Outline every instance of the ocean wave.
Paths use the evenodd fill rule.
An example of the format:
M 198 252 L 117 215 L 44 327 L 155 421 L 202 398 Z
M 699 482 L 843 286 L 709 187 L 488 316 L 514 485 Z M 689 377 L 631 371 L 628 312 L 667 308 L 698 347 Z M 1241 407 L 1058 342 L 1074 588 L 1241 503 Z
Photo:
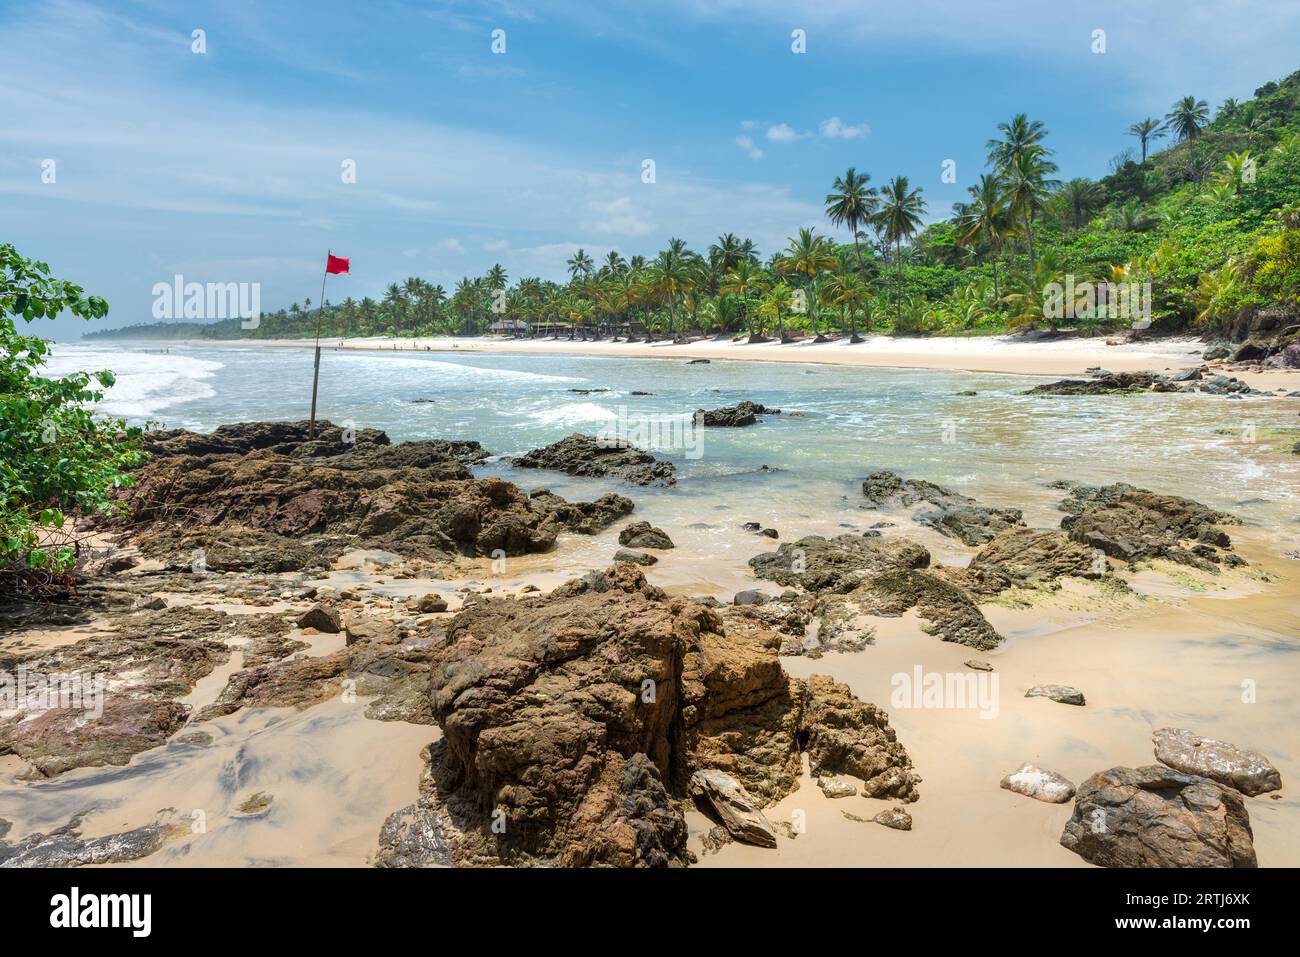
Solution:
M 208 380 L 225 365 L 218 361 L 172 352 L 123 350 L 71 344 L 55 344 L 42 372 L 52 378 L 78 371 L 97 371 L 108 369 L 114 373 L 116 381 L 97 408 L 106 414 L 136 420 L 149 418 L 164 409 L 183 403 L 215 396 L 216 392 Z

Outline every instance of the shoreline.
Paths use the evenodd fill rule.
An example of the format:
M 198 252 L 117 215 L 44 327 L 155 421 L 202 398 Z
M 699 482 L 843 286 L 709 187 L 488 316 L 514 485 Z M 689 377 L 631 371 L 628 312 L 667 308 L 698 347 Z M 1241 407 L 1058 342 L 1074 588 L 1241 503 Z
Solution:
M 616 358 L 809 363 L 864 368 L 906 369 L 1058 377 L 1082 377 L 1090 367 L 1101 367 L 1113 372 L 1172 371 L 1203 364 L 1201 340 L 1190 336 L 1108 345 L 1106 339 L 1064 339 L 1048 342 L 1024 341 L 1015 336 L 941 337 L 894 337 L 873 334 L 855 346 L 846 341 L 751 344 L 716 338 L 686 344 L 538 339 L 522 340 L 491 337 L 359 338 L 321 338 L 322 351 L 408 352 L 458 355 L 574 356 Z M 1268 391 L 1297 388 L 1300 380 L 1289 370 L 1257 371 L 1215 361 L 1209 365 L 1241 378 L 1253 388 Z M 188 347 L 227 346 L 243 348 L 312 348 L 314 340 L 301 339 L 207 340 L 184 339 L 166 343 Z

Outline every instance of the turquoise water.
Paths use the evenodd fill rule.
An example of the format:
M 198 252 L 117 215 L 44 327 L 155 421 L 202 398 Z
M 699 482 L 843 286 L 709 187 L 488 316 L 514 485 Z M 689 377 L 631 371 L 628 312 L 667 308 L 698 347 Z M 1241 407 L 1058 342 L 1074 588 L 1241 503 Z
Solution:
M 1299 512 L 1300 458 L 1283 452 L 1271 429 L 1296 429 L 1300 399 L 1232 399 L 1200 395 L 1146 395 L 1115 397 L 1029 397 L 1017 393 L 1042 379 L 998 374 L 716 360 L 692 366 L 684 359 L 432 354 L 324 351 L 322 359 L 319 414 L 334 421 L 386 430 L 395 440 L 435 437 L 478 440 L 496 456 L 512 456 L 575 432 L 595 433 L 620 414 L 673 416 L 747 399 L 803 414 L 772 416 L 753 428 L 706 430 L 700 458 L 688 458 L 680 448 L 662 450 L 678 467 L 679 485 L 671 490 L 620 488 L 654 513 L 697 522 L 720 505 L 751 512 L 760 521 L 860 522 L 860 479 L 874 469 L 889 468 L 953 486 L 989 502 L 1042 507 L 1041 522 L 1060 520 L 1049 508 L 1060 494 L 1042 487 L 1055 478 L 1100 483 L 1120 480 L 1196 498 L 1290 533 Z M 238 420 L 305 418 L 310 404 L 311 349 L 222 347 L 59 345 L 54 369 L 112 367 L 120 376 L 106 409 L 133 419 L 201 430 Z M 512 467 L 499 459 L 482 467 L 530 488 L 544 484 L 564 494 L 588 495 L 609 485 Z M 609 389 L 582 396 L 571 389 Z

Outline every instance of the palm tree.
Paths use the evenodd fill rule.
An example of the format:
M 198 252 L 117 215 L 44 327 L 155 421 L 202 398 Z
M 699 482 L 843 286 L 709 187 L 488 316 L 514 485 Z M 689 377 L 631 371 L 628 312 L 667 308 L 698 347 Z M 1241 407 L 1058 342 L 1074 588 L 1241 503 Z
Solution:
M 675 312 L 677 297 L 689 287 L 692 279 L 692 262 L 695 256 L 685 247 L 685 241 L 677 238 L 671 238 L 668 249 L 661 251 L 651 266 L 651 281 L 657 292 L 667 299 L 669 310 L 669 321 L 668 334 L 671 339 L 675 329 Z
M 499 264 L 494 264 L 488 271 L 485 277 L 488 288 L 493 291 L 504 289 L 507 285 L 507 273 L 504 267 Z
M 1194 138 L 1208 122 L 1209 116 L 1208 103 L 1189 95 L 1176 102 L 1166 118 L 1169 126 L 1177 136 L 1180 142 Z
M 881 190 L 881 207 L 875 218 L 880 227 L 883 242 L 887 245 L 892 243 L 895 247 L 897 266 L 897 281 L 895 293 L 896 310 L 901 309 L 902 258 L 901 243 L 915 235 L 927 207 L 919 188 L 911 189 L 909 179 L 904 176 L 897 176 Z
M 813 228 L 799 228 L 798 236 L 788 238 L 789 245 L 778 268 L 778 272 L 793 272 L 804 277 L 810 321 L 814 332 L 820 334 L 817 321 L 817 273 L 834 269 L 838 263 L 833 253 L 833 248 L 828 238 L 816 236 Z
M 880 204 L 879 192 L 874 188 L 867 186 L 870 174 L 857 174 L 855 167 L 849 167 L 844 176 L 836 179 L 830 192 L 825 199 L 826 215 L 835 226 L 847 226 L 853 235 L 853 245 L 858 259 L 860 271 L 865 274 L 865 266 L 859 242 L 859 228 L 871 219 Z M 854 343 L 861 341 L 854 328 L 850 341 Z
M 717 241 L 709 247 L 708 254 L 710 262 L 716 265 L 720 273 L 726 274 L 732 271 L 744 256 L 741 242 L 735 234 L 728 232 L 718 237 Z
M 789 311 L 792 303 L 792 290 L 785 282 L 777 282 L 763 298 L 760 308 L 760 315 L 773 317 L 777 322 L 779 334 L 783 341 L 786 337 L 783 318 L 785 313 Z
M 1099 208 L 1102 198 L 1098 185 L 1085 178 L 1075 178 L 1065 183 L 1060 194 L 1070 210 L 1073 228 L 1077 229 Z
M 1161 138 L 1165 135 L 1166 130 L 1161 120 L 1148 117 L 1130 126 L 1127 131 L 1129 135 L 1138 137 L 1141 145 L 1142 163 L 1146 162 L 1148 154 L 1148 145 L 1150 141 Z
M 998 129 L 1002 135 L 1002 139 L 991 139 L 987 141 L 988 161 L 996 170 L 1007 170 L 1025 154 L 1032 151 L 1047 155 L 1051 152 L 1042 143 L 1048 132 L 1041 121 L 1029 121 L 1023 112 L 1013 117 L 1010 122 L 999 124 Z
M 1002 182 L 995 175 L 981 174 L 979 185 L 968 188 L 973 201 L 965 206 L 957 221 L 958 229 L 958 243 L 967 247 L 981 242 L 993 249 L 993 263 L 994 301 L 1000 301 L 998 268 L 1000 255 L 1007 239 L 1011 226 L 1006 196 Z
M 627 267 L 627 263 L 617 250 L 610 250 L 606 255 L 605 259 L 602 266 L 602 270 L 613 276 L 619 275 L 625 271 Z
M 575 280 L 580 276 L 585 277 L 591 273 L 593 266 L 593 260 L 586 254 L 584 249 L 579 248 L 571 258 L 566 263 L 571 279 Z
M 1060 185 L 1059 181 L 1049 178 L 1057 169 L 1056 164 L 1047 159 L 1044 152 L 1037 148 L 1032 148 L 1022 153 L 1006 171 L 1007 200 L 1013 215 L 1019 214 L 1025 229 L 1031 266 L 1035 260 L 1035 253 L 1032 220 L 1047 201 L 1052 190 Z
M 741 259 L 736 264 L 733 270 L 724 277 L 719 287 L 721 293 L 737 297 L 741 304 L 742 321 L 747 327 L 752 341 L 755 332 L 749 322 L 749 298 L 753 292 L 762 288 L 764 284 L 762 275 L 755 265 L 746 259 Z

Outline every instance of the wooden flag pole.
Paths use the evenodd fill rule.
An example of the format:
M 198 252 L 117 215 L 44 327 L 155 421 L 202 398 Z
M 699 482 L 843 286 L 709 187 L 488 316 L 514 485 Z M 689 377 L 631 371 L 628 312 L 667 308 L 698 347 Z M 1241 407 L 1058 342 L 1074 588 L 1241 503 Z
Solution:
M 318 382 L 321 352 L 319 343 L 320 337 L 321 322 L 324 304 L 325 285 L 328 274 L 329 258 L 332 253 L 332 249 L 327 255 L 327 266 L 322 278 L 321 298 L 318 304 L 318 314 L 315 335 L 314 364 L 309 429 L 309 439 L 315 439 L 315 426 Z

